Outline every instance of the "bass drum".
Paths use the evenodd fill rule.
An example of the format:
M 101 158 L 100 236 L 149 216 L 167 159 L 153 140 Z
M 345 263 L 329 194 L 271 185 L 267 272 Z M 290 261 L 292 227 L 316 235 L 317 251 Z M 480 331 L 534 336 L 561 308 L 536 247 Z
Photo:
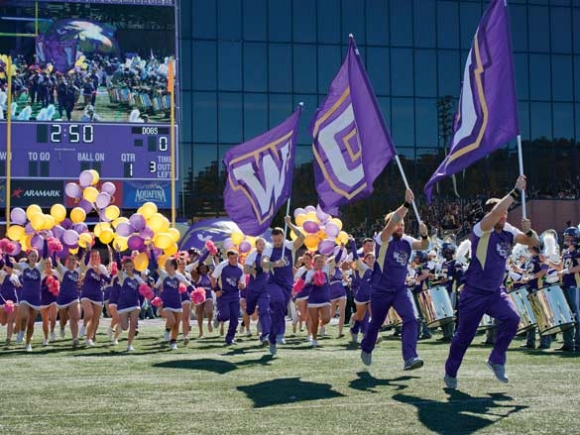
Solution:
M 436 286 L 421 292 L 416 295 L 421 312 L 428 328 L 435 328 L 455 321 L 454 311 L 446 288 L 442 286 Z
M 573 327 L 575 323 L 573 317 L 562 290 L 557 284 L 552 286 L 543 288 L 529 294 L 528 297 L 537 322 L 538 330 L 541 336 L 550 335 L 567 330 Z
M 394 327 L 401 326 L 403 322 L 402 318 L 400 316 L 394 308 L 395 307 L 391 307 L 387 313 L 387 317 L 384 324 L 386 326 Z M 413 311 L 416 319 L 420 318 L 419 317 L 419 312 L 416 305 L 415 300 L 411 291 L 411 290 L 407 289 L 407 293 L 412 305 Z
M 529 294 L 527 288 L 520 288 L 509 293 L 509 295 L 516 308 L 520 317 L 520 321 L 518 326 L 517 335 L 520 335 L 525 333 L 536 326 L 536 318 L 533 311 L 532 306 L 528 297 Z

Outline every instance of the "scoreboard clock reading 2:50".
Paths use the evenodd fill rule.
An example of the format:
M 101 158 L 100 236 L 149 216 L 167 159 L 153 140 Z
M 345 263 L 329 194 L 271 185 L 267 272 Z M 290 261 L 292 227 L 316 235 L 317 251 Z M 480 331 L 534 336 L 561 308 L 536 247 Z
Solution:
M 72 122 L 12 122 L 12 177 L 16 179 L 27 178 L 64 179 L 76 178 L 81 171 L 87 169 L 96 169 L 104 179 L 146 180 L 171 180 L 171 163 L 170 130 L 169 125 L 141 124 L 116 124 Z M 6 145 L 6 123 L 2 122 L 0 128 L 0 175 L 5 177 Z M 178 167 L 176 146 L 176 178 Z

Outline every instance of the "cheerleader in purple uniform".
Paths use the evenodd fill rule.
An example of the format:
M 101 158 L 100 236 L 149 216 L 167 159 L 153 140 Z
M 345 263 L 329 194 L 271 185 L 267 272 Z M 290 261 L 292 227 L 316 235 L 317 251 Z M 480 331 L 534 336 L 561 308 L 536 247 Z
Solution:
M 330 298 L 330 292 L 329 275 L 331 267 L 326 264 L 326 256 L 318 254 L 313 257 L 313 268 L 307 272 L 305 279 L 306 285 L 311 284 L 310 291 L 308 298 L 308 313 L 310 320 L 310 324 L 312 335 L 311 343 L 314 348 L 318 345 L 317 337 L 319 325 L 323 326 L 329 323 L 331 318 L 331 314 L 330 307 L 331 303 Z
M 119 323 L 118 305 L 118 301 L 121 289 L 116 271 L 112 271 L 112 281 L 111 281 L 109 297 L 108 308 L 109 315 L 111 316 L 111 321 L 110 325 L 108 329 L 108 335 L 110 340 L 113 345 L 118 345 L 118 336 L 120 335 L 120 331 L 118 327 Z
M 98 328 L 103 305 L 103 294 L 102 287 L 103 281 L 111 281 L 106 267 L 101 262 L 101 257 L 99 251 L 95 250 L 91 250 L 85 254 L 85 260 L 81 265 L 81 269 L 84 274 L 81 296 L 81 303 L 83 311 L 83 326 L 81 329 L 81 337 L 86 331 L 86 336 L 85 345 L 89 347 L 94 346 L 94 338 Z
M 199 338 L 203 338 L 203 324 L 204 316 L 207 317 L 207 325 L 209 333 L 213 332 L 213 328 L 212 323 L 214 314 L 213 311 L 213 305 L 214 303 L 210 277 L 208 273 L 208 266 L 205 264 L 201 264 L 197 267 L 198 277 L 196 285 L 199 287 L 204 288 L 206 297 L 204 302 L 201 304 L 195 305 L 196 315 L 199 331 Z
M 311 252 L 305 252 L 303 256 L 299 258 L 298 263 L 301 264 L 295 274 L 295 285 L 293 291 L 293 295 L 298 313 L 300 330 L 302 330 L 302 325 L 304 321 L 306 324 L 308 339 L 311 340 L 311 329 L 308 317 L 308 300 L 311 287 L 311 284 L 305 285 L 301 284 L 297 286 L 298 280 L 305 280 L 306 274 L 312 269 L 313 255 Z
M 358 336 L 359 332 L 364 334 L 366 330 L 366 325 L 369 319 L 368 308 L 370 302 L 371 284 L 371 279 L 374 266 L 375 257 L 372 252 L 365 253 L 363 259 L 359 258 L 354 239 L 351 238 L 351 249 L 355 266 L 353 281 L 358 279 L 358 289 L 355 294 L 354 299 L 356 307 L 356 312 L 352 315 L 350 332 L 353 343 L 358 343 Z
M 65 334 L 65 326 L 68 318 L 72 337 L 72 345 L 75 349 L 79 344 L 79 321 L 80 317 L 79 302 L 79 282 L 81 273 L 76 256 L 71 254 L 66 259 L 64 266 L 59 258 L 56 259 L 57 272 L 61 285 L 56 301 L 59 314 L 61 333 L 62 338 Z
M 346 290 L 343 284 L 343 272 L 340 266 L 339 268 L 341 258 L 346 257 L 344 254 L 344 245 L 341 244 L 335 259 L 337 265 L 331 273 L 330 277 L 330 295 L 331 303 L 330 312 L 335 314 L 338 307 L 339 313 L 338 334 L 338 338 L 344 337 L 343 330 L 345 318 L 346 299 Z M 321 335 L 324 335 L 324 326 L 321 329 Z
M 182 312 L 181 313 L 181 322 L 184 341 L 184 345 L 186 345 L 190 342 L 189 335 L 191 328 L 190 322 L 191 314 L 191 301 L 190 296 L 193 289 L 191 282 L 191 277 L 190 272 L 187 267 L 184 255 L 176 260 L 178 267 L 177 269 L 178 273 L 187 279 L 186 291 L 180 290 Z
M 118 274 L 118 281 L 121 288 L 119 294 L 117 305 L 117 310 L 119 317 L 119 325 L 123 331 L 129 330 L 128 335 L 127 352 L 135 351 L 132 345 L 136 332 L 137 324 L 141 307 L 139 287 L 145 283 L 140 276 L 136 274 L 134 264 L 132 258 L 126 258 L 122 264 L 122 269 Z M 117 262 L 119 268 L 120 259 L 118 257 Z
M 25 332 L 26 334 L 26 345 L 25 349 L 28 353 L 32 351 L 31 341 L 34 330 L 34 326 L 36 318 L 40 310 L 41 302 L 41 276 L 48 249 L 46 239 L 44 241 L 43 258 L 39 260 L 39 253 L 35 250 L 29 251 L 26 263 L 19 263 L 18 266 L 21 271 L 22 287 L 20 302 L 20 310 L 21 322 L 19 334 L 17 338 L 17 342 L 21 342 Z
M 47 258 L 44 264 L 44 269 L 42 274 L 41 297 L 41 310 L 42 326 L 44 337 L 43 346 L 47 346 L 50 341 L 55 341 L 56 339 L 55 329 L 56 323 L 57 305 L 56 303 L 57 295 L 51 291 L 52 286 L 48 283 L 52 280 L 59 280 L 56 276 L 56 272 L 52 267 L 53 263 L 51 258 Z
M 16 322 L 19 309 L 18 291 L 21 287 L 21 283 L 16 273 L 14 272 L 12 259 L 7 256 L 5 260 L 0 260 L 2 264 L 2 269 L 0 269 L 0 325 L 7 325 L 7 330 L 6 345 L 10 345 L 11 340 Z

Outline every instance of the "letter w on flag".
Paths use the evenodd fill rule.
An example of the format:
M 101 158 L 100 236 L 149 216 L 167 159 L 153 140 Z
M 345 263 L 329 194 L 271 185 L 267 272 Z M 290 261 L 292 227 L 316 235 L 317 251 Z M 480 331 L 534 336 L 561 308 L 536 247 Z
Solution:
M 373 183 L 396 153 L 390 134 L 385 124 L 373 90 L 357 49 L 354 40 L 351 36 L 346 58 L 331 85 L 326 99 L 317 111 L 310 127 L 313 138 L 314 167 L 316 186 L 321 207 L 327 213 L 335 214 L 339 206 L 367 197 L 373 192 Z
M 291 195 L 296 141 L 298 126 L 301 111 L 300 107 L 284 122 L 271 130 L 249 141 L 235 147 L 227 152 L 223 161 L 227 174 L 224 196 L 225 208 L 229 216 L 245 234 L 255 236 L 261 235 L 270 225 L 277 211 Z

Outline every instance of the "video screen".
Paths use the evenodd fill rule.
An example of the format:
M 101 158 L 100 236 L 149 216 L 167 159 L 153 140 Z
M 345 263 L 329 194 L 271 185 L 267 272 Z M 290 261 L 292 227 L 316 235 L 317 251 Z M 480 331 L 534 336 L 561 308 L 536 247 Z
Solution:
M 173 0 L 96 0 L 88 1 L 78 0 L 62 1 L 0 0 L 0 120 L 5 119 L 9 109 L 15 121 L 51 121 L 122 123 L 170 123 L 169 72 L 175 69 L 169 64 L 177 57 L 175 8 Z M 7 56 L 11 56 L 13 64 L 12 84 L 13 100 L 11 107 L 7 108 Z

